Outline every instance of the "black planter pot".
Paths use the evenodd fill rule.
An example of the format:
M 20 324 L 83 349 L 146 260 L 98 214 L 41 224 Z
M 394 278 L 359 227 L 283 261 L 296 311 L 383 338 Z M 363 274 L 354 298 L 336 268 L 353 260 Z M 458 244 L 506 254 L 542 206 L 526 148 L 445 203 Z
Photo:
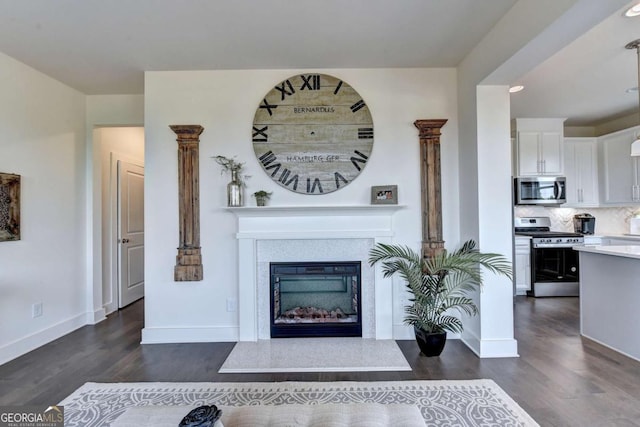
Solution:
M 446 332 L 436 333 L 429 333 L 415 326 L 414 327 L 415 336 L 419 347 L 423 355 L 429 357 L 439 356 L 443 351 L 446 341 Z

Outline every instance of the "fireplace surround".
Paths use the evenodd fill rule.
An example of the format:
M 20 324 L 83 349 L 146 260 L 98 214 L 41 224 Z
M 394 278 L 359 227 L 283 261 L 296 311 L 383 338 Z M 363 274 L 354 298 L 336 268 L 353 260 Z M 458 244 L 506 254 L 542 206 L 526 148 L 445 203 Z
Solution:
M 360 260 L 362 267 L 361 295 L 362 338 L 393 339 L 393 302 L 392 279 L 383 277 L 380 266 L 368 266 L 368 252 L 376 243 L 393 243 L 393 215 L 405 206 L 399 205 L 359 205 L 355 206 L 279 206 L 226 208 L 238 217 L 238 270 L 239 290 L 238 297 L 239 341 L 256 341 L 260 339 L 270 339 L 269 263 L 294 261 L 307 262 Z

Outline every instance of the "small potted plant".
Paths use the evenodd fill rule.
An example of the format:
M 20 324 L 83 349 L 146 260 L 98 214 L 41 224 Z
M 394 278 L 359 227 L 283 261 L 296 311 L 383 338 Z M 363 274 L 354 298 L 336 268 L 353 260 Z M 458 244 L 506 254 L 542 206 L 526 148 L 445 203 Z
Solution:
M 482 286 L 481 266 L 493 273 L 512 277 L 510 261 L 500 254 L 478 252 L 475 241 L 469 240 L 459 249 L 453 252 L 444 251 L 434 257 L 425 259 L 417 252 L 406 246 L 378 244 L 368 253 L 370 266 L 382 261 L 382 269 L 384 277 L 389 277 L 397 273 L 405 282 L 408 291 L 412 296 L 410 305 L 405 306 L 405 315 L 404 323 L 414 326 L 415 337 L 420 349 L 425 356 L 439 356 L 445 346 L 447 331 L 461 333 L 463 329 L 462 321 L 455 315 L 454 310 L 471 316 L 478 314 L 478 308 L 469 294 Z
M 265 206 L 267 201 L 269 200 L 272 193 L 271 192 L 267 192 L 263 190 L 260 190 L 253 193 L 254 198 L 255 196 L 257 206 Z

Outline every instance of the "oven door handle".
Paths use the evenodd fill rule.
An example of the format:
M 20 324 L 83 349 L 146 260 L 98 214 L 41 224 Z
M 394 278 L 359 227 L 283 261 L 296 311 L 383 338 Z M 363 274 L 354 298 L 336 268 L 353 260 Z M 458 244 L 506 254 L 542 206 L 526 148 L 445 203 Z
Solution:
M 584 246 L 584 243 L 568 243 L 564 244 L 564 243 L 560 244 L 556 243 L 532 243 L 532 247 L 535 248 L 572 248 L 576 246 Z

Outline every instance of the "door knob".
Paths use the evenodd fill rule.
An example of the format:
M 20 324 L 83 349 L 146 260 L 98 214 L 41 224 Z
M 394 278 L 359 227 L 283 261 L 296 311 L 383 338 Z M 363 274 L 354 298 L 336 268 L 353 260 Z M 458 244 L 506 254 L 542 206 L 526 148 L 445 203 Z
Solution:
M 130 240 L 126 238 L 124 238 L 120 241 L 123 243 L 128 243 Z

